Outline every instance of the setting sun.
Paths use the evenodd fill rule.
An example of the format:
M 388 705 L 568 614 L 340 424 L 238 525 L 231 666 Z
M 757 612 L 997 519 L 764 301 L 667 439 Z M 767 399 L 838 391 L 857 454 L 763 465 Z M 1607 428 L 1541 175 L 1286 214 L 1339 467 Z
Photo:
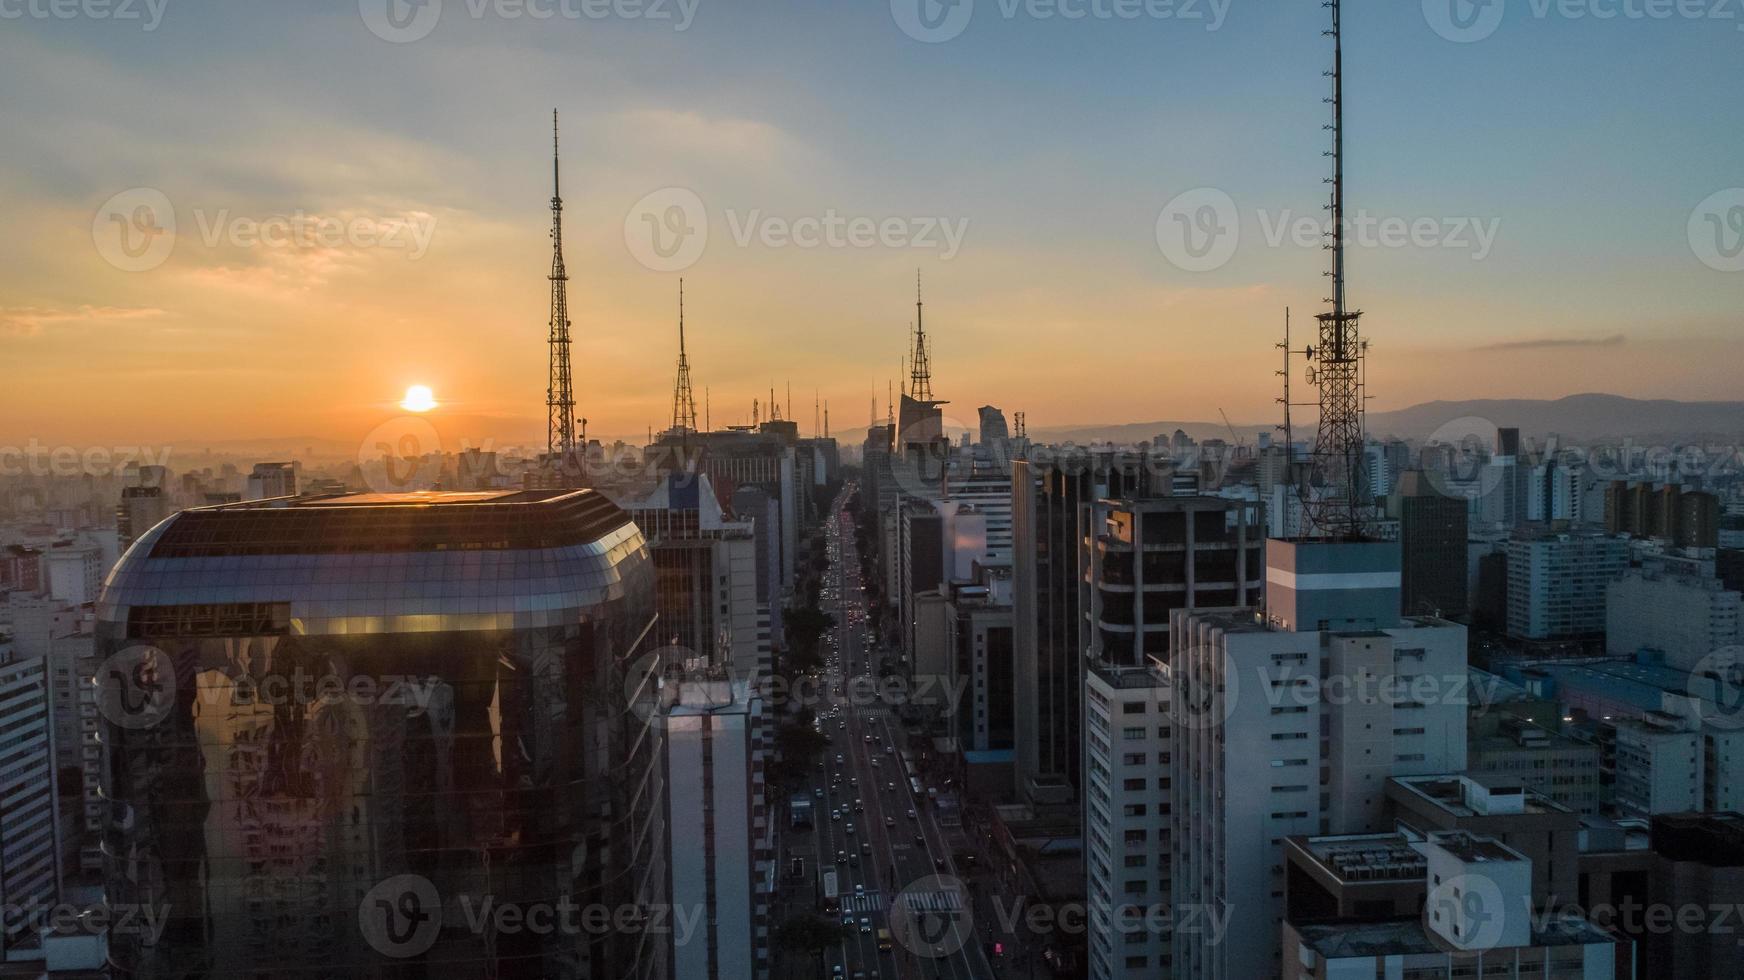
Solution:
M 400 406 L 403 410 L 420 413 L 430 411 L 437 407 L 431 388 L 424 385 L 413 385 L 408 387 Z

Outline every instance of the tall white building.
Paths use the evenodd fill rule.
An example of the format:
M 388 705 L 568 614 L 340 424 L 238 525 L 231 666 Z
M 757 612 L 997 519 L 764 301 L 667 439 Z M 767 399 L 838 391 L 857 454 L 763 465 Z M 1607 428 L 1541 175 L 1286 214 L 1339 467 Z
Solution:
M 1508 634 L 1524 640 L 1544 640 L 1598 635 L 1605 631 L 1607 587 L 1627 568 L 1629 550 L 1627 540 L 1595 532 L 1551 531 L 1514 536 L 1508 543 Z
M 748 684 L 716 674 L 671 683 L 666 691 L 667 821 L 671 845 L 668 863 L 672 884 L 673 922 L 671 958 L 674 980 L 716 980 L 731 977 L 758 980 L 769 977 L 769 903 L 775 880 L 774 835 L 765 799 L 765 707 Z M 686 935 L 682 923 L 694 923 L 697 932 Z M 702 917 L 693 917 L 690 910 L 707 910 Z
M 1744 642 L 1744 595 L 1728 590 L 1713 575 L 1684 574 L 1662 563 L 1652 562 L 1642 568 L 1629 570 L 1608 585 L 1606 603 L 1606 651 L 1615 656 L 1632 656 L 1644 650 L 1656 650 L 1664 654 L 1668 665 L 1689 672 L 1715 651 Z
M 1391 543 L 1269 542 L 1267 606 L 1264 611 L 1177 612 L 1172 624 L 1171 664 L 1175 725 L 1171 770 L 1173 801 L 1173 905 L 1238 916 L 1250 941 L 1217 943 L 1210 934 L 1177 933 L 1173 953 L 1178 974 L 1206 980 L 1246 980 L 1280 976 L 1278 936 L 1283 914 L 1284 837 L 1382 830 L 1386 779 L 1395 776 L 1460 771 L 1466 767 L 1466 628 L 1435 619 L 1401 619 L 1399 546 Z
M 0 778 L 5 782 L 0 797 L 0 960 L 11 959 L 10 953 L 21 945 L 33 946 L 38 942 L 30 921 L 57 902 L 61 868 L 58 840 L 59 820 L 55 781 L 50 682 L 47 658 L 17 656 L 8 633 L 0 633 Z
M 1083 816 L 1087 883 L 1089 976 L 1095 980 L 1162 980 L 1172 975 L 1171 930 L 1156 928 L 1155 912 L 1170 908 L 1170 761 L 1169 686 L 1165 671 L 1156 662 L 1146 667 L 1090 666 L 1084 685 Z

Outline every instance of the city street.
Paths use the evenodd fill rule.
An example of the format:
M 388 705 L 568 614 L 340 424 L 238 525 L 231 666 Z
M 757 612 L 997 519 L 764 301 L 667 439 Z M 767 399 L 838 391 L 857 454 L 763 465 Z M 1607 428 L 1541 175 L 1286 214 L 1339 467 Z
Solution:
M 953 876 L 951 852 L 923 791 L 914 793 L 917 774 L 905 761 L 906 738 L 894 709 L 880 695 L 906 689 L 876 676 L 881 652 L 871 648 L 851 518 L 843 507 L 855 489 L 851 485 L 839 496 L 827 530 L 831 566 L 820 605 L 838 622 L 826 650 L 828 697 L 815 707 L 821 729 L 831 742 L 803 789 L 813 800 L 815 829 L 785 834 L 784 867 L 791 867 L 792 856 L 804 856 L 822 912 L 822 876 L 833 867 L 839 883 L 840 920 L 854 931 L 852 939 L 826 957 L 826 976 L 877 978 L 981 980 L 995 976 L 974 936 L 959 950 L 946 940 L 941 955 L 904 948 L 915 930 L 891 926 L 891 906 L 900 896 L 942 916 L 968 903 L 968 894 L 935 887 L 934 876 Z M 808 885 L 788 878 L 784 885 L 803 894 Z

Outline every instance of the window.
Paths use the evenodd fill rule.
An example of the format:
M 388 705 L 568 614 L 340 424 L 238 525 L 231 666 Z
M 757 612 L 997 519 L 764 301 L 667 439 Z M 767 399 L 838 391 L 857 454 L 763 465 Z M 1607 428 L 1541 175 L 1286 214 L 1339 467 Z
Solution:
M 1142 740 L 1145 736 L 1145 729 L 1142 727 L 1129 727 L 1123 729 L 1123 740 Z
M 1143 714 L 1146 709 L 1146 702 L 1127 702 L 1122 705 L 1122 714 L 1130 715 L 1133 714 Z
M 1146 755 L 1143 753 L 1127 753 L 1123 755 L 1123 764 L 1130 766 L 1144 765 L 1146 761 Z

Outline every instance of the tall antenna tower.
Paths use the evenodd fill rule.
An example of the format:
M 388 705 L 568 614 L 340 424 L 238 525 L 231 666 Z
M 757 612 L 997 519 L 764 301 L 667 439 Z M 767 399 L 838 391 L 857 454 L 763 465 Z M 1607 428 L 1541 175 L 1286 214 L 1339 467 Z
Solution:
M 914 337 L 914 348 L 910 364 L 911 376 L 910 397 L 916 401 L 929 402 L 934 400 L 931 382 L 930 357 L 924 326 L 921 292 L 921 274 L 917 269 L 916 282 L 916 317 Z
M 1342 114 L 1342 37 L 1341 0 L 1328 0 L 1333 23 L 1326 34 L 1333 39 L 1331 120 L 1333 172 L 1330 181 L 1331 240 L 1327 248 L 1332 253 L 1330 311 L 1318 315 L 1318 343 L 1307 349 L 1309 383 L 1317 386 L 1320 412 L 1317 436 L 1312 455 L 1312 474 L 1306 508 L 1309 521 L 1322 535 L 1335 539 L 1360 539 L 1366 534 L 1370 505 L 1362 499 L 1367 481 L 1363 478 L 1365 433 L 1364 362 L 1366 347 L 1359 334 L 1360 311 L 1349 309 L 1346 291 L 1344 200 L 1344 136 Z
M 697 428 L 697 415 L 691 381 L 685 341 L 683 282 L 682 277 L 679 281 L 678 311 L 679 352 L 673 402 L 673 429 L 685 437 Z
M 549 324 L 549 367 L 547 396 L 548 418 L 548 453 L 568 460 L 575 451 L 575 410 L 570 357 L 570 322 L 567 311 L 567 276 L 562 253 L 562 202 L 560 194 L 558 136 L 558 113 L 553 109 L 554 190 L 551 201 L 553 256 L 549 280 L 551 284 L 551 308 Z

